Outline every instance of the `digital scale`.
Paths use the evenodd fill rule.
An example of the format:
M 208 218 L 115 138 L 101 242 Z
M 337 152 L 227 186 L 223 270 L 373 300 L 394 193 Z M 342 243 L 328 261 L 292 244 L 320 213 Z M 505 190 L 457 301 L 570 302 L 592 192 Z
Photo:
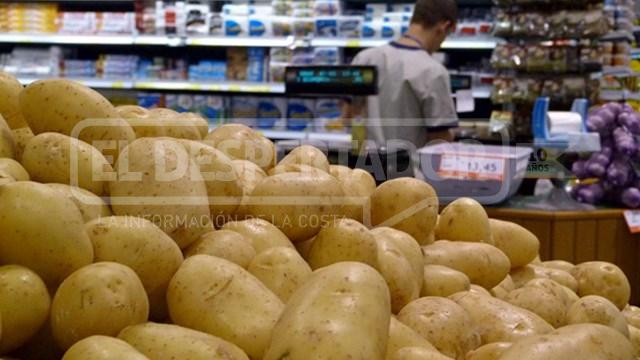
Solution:
M 363 66 L 341 65 L 339 66 L 295 66 L 287 67 L 285 71 L 285 93 L 288 95 L 307 95 L 312 96 L 317 95 L 340 96 L 361 96 L 376 95 L 378 92 L 378 81 L 377 70 L 375 66 Z

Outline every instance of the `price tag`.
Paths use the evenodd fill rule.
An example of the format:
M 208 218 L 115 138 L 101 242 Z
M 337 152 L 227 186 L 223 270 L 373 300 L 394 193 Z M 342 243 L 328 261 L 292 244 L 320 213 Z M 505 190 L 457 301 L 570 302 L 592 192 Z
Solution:
M 505 164 L 505 159 L 500 157 L 478 156 L 471 156 L 452 154 L 442 154 L 440 166 L 438 173 L 441 177 L 446 178 L 469 180 L 493 180 L 502 181 L 504 178 Z
M 640 210 L 628 210 L 624 211 L 624 217 L 630 232 L 633 234 L 637 234 L 640 233 Z
M 125 88 L 124 83 L 123 81 L 115 81 L 111 84 L 113 89 L 123 89 Z
M 228 89 L 229 92 L 241 92 L 242 90 L 241 86 L 239 85 L 230 85 Z
M 347 40 L 345 46 L 351 48 L 356 48 L 361 47 L 361 43 L 360 40 L 354 39 L 350 40 Z

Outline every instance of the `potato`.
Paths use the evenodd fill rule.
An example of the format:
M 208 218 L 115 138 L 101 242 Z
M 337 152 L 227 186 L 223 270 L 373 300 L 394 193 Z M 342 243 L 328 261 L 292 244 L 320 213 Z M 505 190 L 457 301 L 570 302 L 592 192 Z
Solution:
M 556 329 L 566 324 L 567 306 L 564 300 L 565 293 L 559 286 L 551 288 L 540 286 L 527 286 L 522 287 L 511 292 L 503 299 L 511 304 L 530 311 L 538 315 Z M 548 282 L 553 280 L 546 279 Z
M 204 139 L 207 135 L 209 131 L 209 125 L 208 120 L 203 117 L 199 114 L 191 112 L 183 112 L 178 115 L 178 119 L 183 122 L 189 123 L 191 125 L 198 131 L 198 139 Z
M 149 310 L 149 303 L 142 283 L 134 271 L 125 265 L 112 262 L 98 262 L 87 266 L 78 270 L 65 279 L 57 290 L 51 306 L 51 326 L 54 338 L 62 349 L 67 349 L 76 342 L 92 335 L 100 335 L 115 336 L 125 327 L 147 321 Z
M 34 181 L 66 184 L 79 187 L 99 196 L 106 195 L 108 190 L 108 181 L 114 178 L 115 174 L 111 166 L 100 152 L 89 144 L 62 134 L 54 133 L 42 133 L 31 139 L 26 145 L 22 158 L 22 164 L 29 173 Z
M 243 235 L 251 241 L 256 252 L 258 254 L 270 248 L 283 246 L 286 247 L 294 248 L 293 244 L 289 240 L 285 234 L 274 225 L 262 219 L 253 218 L 248 220 L 227 222 L 222 228 L 222 230 L 229 230 L 237 232 Z
M 27 123 L 36 135 L 47 132 L 55 132 L 83 140 L 93 146 L 97 145 L 94 141 L 110 140 L 131 141 L 135 140 L 135 133 L 126 121 L 120 119 L 118 113 L 110 102 L 100 94 L 92 89 L 74 81 L 61 79 L 48 79 L 34 82 L 29 85 L 20 93 L 19 98 L 20 109 Z M 111 156 L 117 157 L 117 151 L 110 151 Z M 106 156 L 107 152 L 99 149 Z
M 14 76 L 0 70 L 0 116 L 4 117 L 8 125 L 11 129 L 22 128 L 27 126 L 26 122 L 20 110 L 19 103 L 19 95 L 23 88 L 22 84 Z
M 247 160 L 253 162 L 265 171 L 273 167 L 276 161 L 276 156 L 275 147 L 273 143 L 262 135 L 244 125 L 238 124 L 226 124 L 216 128 L 205 137 L 205 141 L 208 145 L 213 146 L 224 153 L 233 160 Z
M 551 279 L 539 278 L 541 279 L 534 279 L 525 284 L 525 287 L 541 287 L 554 294 L 555 296 L 560 298 L 564 304 L 566 308 L 568 308 L 579 299 L 575 293 L 570 289 L 562 285 Z
M 220 230 L 218 231 L 212 231 L 204 234 L 194 243 L 186 249 L 185 256 L 188 257 L 200 254 L 215 256 L 232 262 L 246 269 L 256 254 L 250 240 L 241 234 L 230 230 Z
M 486 289 L 476 284 L 471 284 L 469 290 L 470 292 L 485 296 L 492 297 L 493 295 Z
M 209 334 L 175 325 L 163 324 L 149 322 L 147 323 L 130 326 L 121 331 L 118 337 L 131 345 L 151 359 L 156 360 L 206 360 L 213 359 L 236 360 L 248 360 L 247 355 L 236 345 Z
M 420 288 L 422 285 L 422 281 L 424 273 L 424 261 L 421 249 L 416 240 L 410 235 L 402 231 L 386 227 L 379 227 L 371 230 L 371 234 L 375 237 L 378 243 L 382 241 L 393 245 L 409 262 L 415 275 L 419 282 Z
M 93 245 L 95 261 L 116 262 L 127 266 L 134 270 L 142 283 L 149 299 L 151 317 L 155 319 L 164 319 L 167 314 L 165 295 L 168 284 L 183 260 L 182 252 L 172 239 L 150 221 L 140 218 L 124 216 L 113 216 L 94 220 L 84 225 Z
M 303 164 L 294 164 L 291 163 L 287 164 L 278 164 L 274 167 L 267 171 L 267 175 L 272 176 L 285 173 L 304 173 L 309 175 L 313 175 L 317 174 L 321 175 L 323 174 L 327 174 L 327 172 L 312 166 Z
M 510 275 L 507 275 L 504 280 L 490 291 L 493 296 L 498 298 L 505 301 L 505 297 L 512 291 L 516 289 L 515 285 Z
M 542 266 L 548 268 L 560 270 L 570 273 L 571 271 L 575 266 L 575 265 L 569 262 L 562 260 L 554 260 L 550 261 L 546 261 L 542 262 Z
M 419 297 L 421 288 L 421 278 L 416 277 L 407 258 L 397 248 L 393 243 L 381 241 L 378 245 L 378 270 L 384 278 L 387 283 L 391 297 L 392 313 L 396 314 L 406 305 Z
M 34 137 L 34 135 L 30 128 L 26 127 L 24 128 L 12 129 L 12 135 L 14 140 L 15 146 L 15 159 L 21 162 L 23 152 L 26 145 L 30 139 Z
M 634 354 L 636 357 L 640 357 L 640 329 L 630 325 L 628 325 L 629 337 L 629 339 L 632 345 L 634 350 Z
M 607 326 L 617 330 L 628 338 L 629 334 L 627 324 L 625 319 L 621 312 L 607 299 L 600 296 L 590 295 L 581 298 L 570 307 L 567 312 L 567 324 L 595 323 Z
M 410 303 L 398 313 L 398 320 L 411 328 L 432 344 L 440 353 L 455 359 L 463 359 L 466 353 L 480 346 L 480 337 L 474 328 L 474 324 L 465 310 L 453 301 L 445 298 L 433 297 L 424 297 Z
M 501 356 L 499 360 L 563 360 L 570 359 L 593 360 L 603 359 L 612 360 L 629 360 L 634 359 L 634 351 L 628 340 L 617 331 L 598 324 L 579 324 L 566 326 L 544 335 L 535 335 L 517 342 Z
M 247 214 L 246 203 L 248 202 L 249 196 L 258 183 L 268 176 L 260 167 L 249 161 L 245 160 L 233 160 L 232 163 L 239 184 L 242 190 L 242 199 L 239 206 L 236 211 L 235 216 L 236 220 L 242 218 Z
M 499 299 L 469 292 L 461 292 L 453 295 L 449 297 L 466 310 L 476 327 L 482 339 L 482 344 L 487 344 L 497 342 L 515 342 L 532 335 L 545 334 L 553 331 L 553 327 L 537 315 L 527 310 L 517 307 Z
M 589 295 L 598 295 L 608 299 L 621 310 L 628 304 L 630 297 L 630 285 L 626 276 L 619 267 L 611 263 L 594 261 L 580 264 L 576 266 L 572 269 L 571 274 L 578 282 L 578 295 L 582 297 Z
M 143 107 L 133 105 L 116 106 L 116 110 L 121 117 L 125 119 L 135 132 L 136 138 L 151 137 L 161 137 L 168 136 L 164 125 L 161 120 L 154 116 L 150 116 L 151 112 Z
M 120 106 L 116 106 L 115 109 L 117 111 L 119 116 L 125 119 L 133 118 L 134 119 L 140 119 L 148 117 L 150 112 L 145 108 L 140 106 L 134 105 L 122 105 Z
M 359 359 L 380 360 L 384 359 L 387 346 L 390 317 L 390 303 L 389 294 L 385 281 L 376 270 L 365 264 L 354 262 L 343 262 L 330 265 L 314 272 L 308 281 L 293 294 L 273 330 L 273 337 L 263 360 L 287 359 L 292 360 L 321 359 Z
M 470 281 L 467 275 L 459 271 L 440 265 L 425 265 L 424 268 L 423 283 L 420 296 L 433 296 L 446 297 L 455 293 L 463 291 L 468 291 L 470 288 Z
M 35 335 L 46 321 L 49 314 L 51 300 L 46 286 L 37 274 L 27 268 L 15 265 L 0 266 L 0 350 L 0 354 L 6 354 L 18 348 Z
M 98 218 L 107 217 L 112 215 L 111 210 L 104 200 L 96 195 L 84 189 L 64 184 L 52 183 L 46 185 L 53 190 L 66 197 L 74 203 L 80 212 L 85 223 Z
M 365 226 L 352 219 L 338 219 L 325 226 L 317 234 L 309 251 L 308 260 L 310 266 L 313 270 L 335 263 L 343 261 L 356 261 L 365 263 L 375 268 L 378 264 L 378 249 L 376 239 Z
M 310 250 L 314 240 L 315 240 L 315 237 L 312 238 L 305 241 L 299 242 L 294 245 L 296 249 L 301 256 L 305 261 L 308 261 Z
M 70 347 L 61 360 L 118 360 L 122 359 L 133 360 L 150 360 L 148 358 L 133 347 L 125 342 L 119 339 L 107 336 L 98 335 L 94 335 L 81 340 Z
M 577 282 L 575 278 L 565 271 L 531 264 L 520 268 L 512 269 L 511 274 L 512 278 L 517 288 L 522 286 L 533 279 L 544 278 L 552 279 L 560 284 L 569 288 L 573 291 L 577 291 Z
M 233 215 L 242 199 L 242 188 L 235 171 L 232 161 L 228 157 L 218 150 L 210 146 L 205 145 L 195 141 L 185 140 L 179 141 L 184 147 L 199 170 L 203 178 L 209 199 L 209 208 L 213 219 L 217 219 L 219 215 L 223 218 Z
M 14 139 L 13 134 L 9 127 L 1 115 L 0 116 L 0 158 L 9 158 L 16 159 L 16 144 Z
M 285 156 L 277 165 L 306 165 L 321 170 L 326 173 L 330 172 L 329 162 L 325 154 L 317 148 L 309 145 L 303 145 L 294 149 Z
M 72 201 L 59 194 L 45 185 L 31 182 L 18 182 L 0 186 L 0 264 L 14 264 L 26 266 L 38 274 L 48 286 L 54 287 L 74 271 L 93 261 L 93 250 L 91 242 L 84 229 L 84 222 L 81 214 Z
M 185 116 L 170 109 L 160 108 L 149 109 L 148 119 L 151 119 L 155 121 L 163 127 L 164 136 L 176 139 L 193 140 L 202 140 L 201 132 L 196 123 L 191 119 L 189 115 Z
M 361 169 L 354 169 L 345 174 L 342 171 L 335 176 L 341 183 L 346 196 L 349 198 L 348 204 L 345 204 L 345 213 L 347 217 L 363 222 L 366 211 L 368 211 L 370 202 L 370 197 L 376 189 L 376 184 L 375 180 L 371 174 Z
M 267 219 L 279 228 L 293 242 L 306 240 L 316 235 L 322 226 L 341 216 L 342 210 L 339 200 L 343 195 L 343 191 L 339 182 L 328 174 L 285 173 L 266 178 L 256 186 L 249 199 L 250 203 L 247 207 L 248 214 L 254 217 Z
M 185 260 L 171 281 L 167 293 L 167 300 L 171 317 L 175 324 L 206 332 L 235 344 L 244 350 L 252 359 L 261 359 L 269 342 L 272 329 L 284 307 L 280 299 L 251 274 L 237 265 L 226 260 L 207 255 L 195 255 Z M 211 309 L 224 309 L 224 311 L 211 311 Z
M 506 351 L 512 347 L 513 343 L 503 342 L 497 342 L 484 345 L 466 354 L 465 360 L 498 360 Z
M 451 360 L 451 358 L 443 355 L 437 351 L 429 350 L 419 347 L 407 347 L 399 350 L 390 358 L 393 360 Z
M 460 198 L 447 205 L 441 212 L 435 231 L 435 236 L 437 240 L 461 241 L 466 242 L 481 242 L 493 244 L 491 229 L 488 216 L 482 205 L 475 200 L 470 198 Z
M 442 265 L 462 272 L 467 275 L 472 283 L 479 285 L 487 289 L 491 289 L 503 281 L 506 276 L 509 272 L 510 266 L 509 260 L 506 255 L 492 245 L 480 243 L 468 242 L 456 242 L 441 240 L 423 247 L 424 258 L 427 265 Z
M 340 180 L 341 179 L 346 178 L 350 176 L 353 169 L 343 165 L 338 165 L 330 164 L 329 167 L 329 174 L 335 177 Z M 373 190 L 375 190 L 375 182 L 374 185 Z
M 636 306 L 630 305 L 628 305 L 623 309 L 622 313 L 626 320 L 628 324 L 637 328 L 640 328 L 640 308 Z
M 390 360 L 396 352 L 402 348 L 409 347 L 415 348 L 416 347 L 422 348 L 433 351 L 437 351 L 433 345 L 414 330 L 401 322 L 392 316 L 390 320 L 389 335 L 387 346 L 386 356 L 385 359 Z
M 9 175 L 17 181 L 29 181 L 30 179 L 28 172 L 24 169 L 20 163 L 10 158 L 0 158 L 0 172 L 3 172 Z
M 190 160 L 189 155 L 178 141 L 166 139 L 142 138 L 134 141 L 123 150 L 117 163 L 118 179 L 109 183 L 113 213 L 117 215 L 128 215 L 147 218 L 173 238 L 182 250 L 195 241 L 203 234 L 212 230 L 206 186 L 196 164 Z
M 16 180 L 9 174 L 5 171 L 0 171 L 0 186 L 7 184 L 16 182 Z
M 506 254 L 509 259 L 513 268 L 524 266 L 533 261 L 538 254 L 540 246 L 539 240 L 535 235 L 525 228 L 515 223 L 493 219 L 489 219 L 489 222 L 494 245 Z
M 275 247 L 264 251 L 254 257 L 248 267 L 248 271 L 258 279 L 265 285 L 285 303 L 298 288 L 304 284 L 311 275 L 312 272 L 310 267 L 298 253 L 296 250 L 288 247 Z
M 433 188 L 425 182 L 412 178 L 401 178 L 388 181 L 378 186 L 371 196 L 371 217 L 372 225 L 380 227 L 391 227 L 405 232 L 411 235 L 422 245 L 426 245 L 428 236 L 434 228 L 438 211 L 438 198 Z

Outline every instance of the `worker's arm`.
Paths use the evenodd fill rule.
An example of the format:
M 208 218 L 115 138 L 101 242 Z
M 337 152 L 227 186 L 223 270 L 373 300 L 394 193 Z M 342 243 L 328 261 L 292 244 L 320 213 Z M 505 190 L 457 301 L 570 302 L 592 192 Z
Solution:
M 422 110 L 427 130 L 427 140 L 430 141 L 436 140 L 453 141 L 453 135 L 450 130 L 458 126 L 458 117 L 455 108 L 450 90 L 449 73 L 443 72 L 427 84 L 419 83 L 420 87 L 416 86 L 422 93 Z

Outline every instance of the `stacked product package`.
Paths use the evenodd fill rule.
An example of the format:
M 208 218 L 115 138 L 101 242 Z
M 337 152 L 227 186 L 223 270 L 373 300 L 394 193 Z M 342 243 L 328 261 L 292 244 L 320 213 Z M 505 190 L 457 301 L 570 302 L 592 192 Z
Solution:
M 0 4 L 0 32 L 30 33 L 52 33 L 57 31 L 56 22 L 58 11 L 57 3 L 8 3 L 4 2 Z

